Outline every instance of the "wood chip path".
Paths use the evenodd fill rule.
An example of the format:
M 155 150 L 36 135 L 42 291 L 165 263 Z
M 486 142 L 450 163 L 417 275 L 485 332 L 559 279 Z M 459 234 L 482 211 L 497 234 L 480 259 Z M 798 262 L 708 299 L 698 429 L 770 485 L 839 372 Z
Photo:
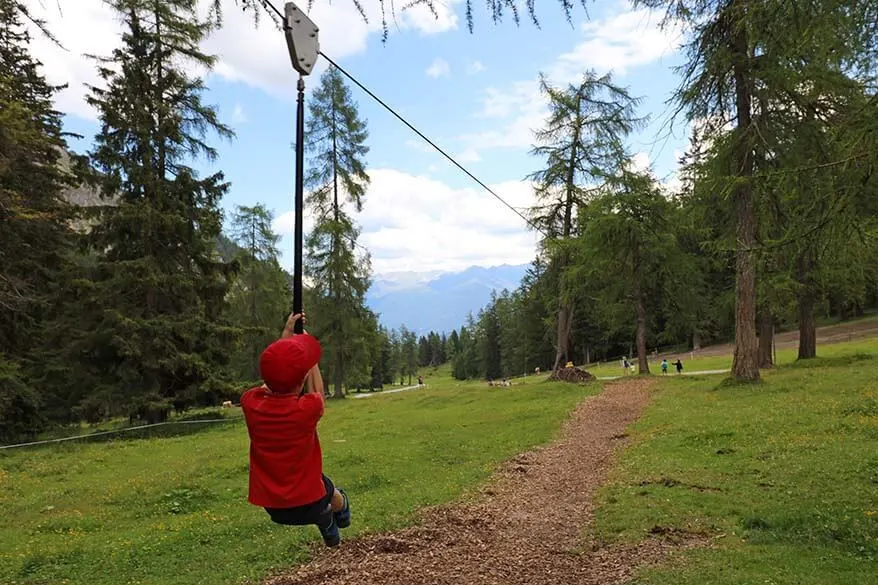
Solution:
M 637 419 L 648 401 L 649 380 L 632 378 L 609 384 L 601 394 L 585 399 L 573 412 L 557 441 L 543 448 L 522 454 L 508 461 L 474 502 L 455 503 L 425 510 L 421 524 L 395 533 L 345 541 L 336 549 L 320 549 L 313 561 L 286 574 L 267 579 L 264 585 L 556 585 L 608 585 L 625 582 L 640 567 L 666 560 L 669 555 L 693 544 L 692 539 L 677 540 L 666 536 L 650 537 L 636 545 L 603 547 L 588 538 L 594 493 L 605 481 L 618 449 L 627 443 L 626 427 Z

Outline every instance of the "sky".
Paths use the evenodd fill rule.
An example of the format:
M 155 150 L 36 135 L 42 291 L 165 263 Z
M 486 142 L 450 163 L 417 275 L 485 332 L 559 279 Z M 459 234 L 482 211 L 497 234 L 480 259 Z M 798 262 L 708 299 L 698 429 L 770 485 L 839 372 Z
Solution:
M 524 18 L 517 27 L 509 16 L 495 25 L 483 2 L 474 0 L 475 27 L 472 33 L 467 28 L 462 1 L 436 0 L 437 18 L 422 6 L 398 14 L 385 43 L 382 39 L 378 0 L 363 0 L 370 23 L 363 22 L 351 0 L 315 0 L 310 16 L 319 28 L 320 49 L 516 208 L 533 204 L 533 188 L 526 175 L 540 168 L 542 161 L 528 153 L 534 142 L 533 131 L 542 126 L 548 108 L 537 84 L 541 71 L 555 86 L 577 81 L 586 69 L 613 73 L 615 81 L 640 98 L 639 113 L 650 118 L 649 125 L 629 138 L 628 147 L 638 167 L 651 167 L 657 177 L 673 188 L 677 161 L 688 140 L 684 120 L 671 121 L 673 108 L 667 104 L 679 82 L 673 68 L 682 63 L 680 30 L 660 28 L 661 16 L 619 0 L 589 1 L 587 14 L 578 3 L 568 23 L 558 1 L 536 2 L 540 28 Z M 374 274 L 387 277 L 399 272 L 456 271 L 469 267 L 529 263 L 535 256 L 538 237 L 524 221 L 451 164 L 357 87 L 350 89 L 369 130 L 367 163 L 370 180 L 362 213 L 355 215 L 362 231 L 359 242 L 370 252 Z M 296 72 L 292 69 L 283 36 L 265 13 L 255 25 L 252 12 L 244 12 L 231 0 L 223 0 L 224 26 L 203 43 L 206 51 L 219 57 L 215 70 L 205 73 L 206 93 L 202 101 L 216 106 L 222 120 L 236 131 L 233 141 L 211 137 L 220 155 L 215 162 L 199 161 L 192 165 L 205 174 L 221 170 L 232 185 L 222 204 L 228 220 L 238 205 L 264 204 L 275 213 L 275 230 L 281 234 L 282 264 L 292 268 Z M 69 85 L 57 95 L 58 109 L 65 113 L 65 129 L 83 137 L 69 141 L 76 152 L 87 152 L 99 127 L 96 112 L 84 102 L 88 85 L 101 85 L 93 62 L 84 55 L 108 55 L 119 43 L 121 24 L 102 0 L 25 0 L 34 13 L 44 18 L 64 49 L 35 34 L 30 46 L 50 82 Z M 328 63 L 322 58 L 306 81 L 306 100 Z

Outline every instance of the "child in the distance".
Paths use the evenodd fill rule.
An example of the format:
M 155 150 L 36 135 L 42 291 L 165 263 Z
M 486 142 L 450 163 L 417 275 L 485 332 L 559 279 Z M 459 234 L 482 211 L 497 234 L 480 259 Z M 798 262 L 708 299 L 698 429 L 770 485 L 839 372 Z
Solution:
M 321 346 L 315 338 L 307 333 L 294 334 L 294 325 L 304 314 L 296 314 L 289 317 L 280 339 L 271 344 L 261 355 L 259 366 L 264 385 L 248 390 L 242 395 L 241 403 L 250 439 L 249 503 L 264 508 L 274 522 L 287 525 L 317 525 L 327 546 L 337 546 L 340 541 L 339 529 L 350 525 L 350 506 L 345 491 L 336 488 L 322 470 L 322 455 L 316 427 L 324 412 L 324 385 L 318 364 L 322 354 Z

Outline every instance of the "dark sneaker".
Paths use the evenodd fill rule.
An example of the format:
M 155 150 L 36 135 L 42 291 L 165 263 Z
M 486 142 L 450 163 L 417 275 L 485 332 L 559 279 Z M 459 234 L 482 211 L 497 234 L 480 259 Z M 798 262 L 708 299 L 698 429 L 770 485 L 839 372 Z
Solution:
M 344 498 L 344 505 L 341 511 L 333 513 L 335 521 L 339 528 L 346 528 L 350 526 L 351 520 L 351 513 L 349 500 L 343 489 L 337 488 Z
M 340 542 L 341 538 L 340 537 L 339 527 L 336 521 L 335 514 L 328 514 L 329 522 L 328 526 L 318 524 L 318 528 L 323 538 L 325 544 L 330 547 L 337 546 Z

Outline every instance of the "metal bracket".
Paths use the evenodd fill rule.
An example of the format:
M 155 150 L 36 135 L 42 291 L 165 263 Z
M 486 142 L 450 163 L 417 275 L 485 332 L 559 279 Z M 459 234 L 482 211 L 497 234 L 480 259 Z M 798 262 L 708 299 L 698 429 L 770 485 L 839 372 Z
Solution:
M 302 75 L 310 74 L 316 62 L 319 50 L 318 28 L 308 16 L 292 2 L 287 2 L 284 8 L 285 16 L 283 26 L 289 52 L 293 68 Z

